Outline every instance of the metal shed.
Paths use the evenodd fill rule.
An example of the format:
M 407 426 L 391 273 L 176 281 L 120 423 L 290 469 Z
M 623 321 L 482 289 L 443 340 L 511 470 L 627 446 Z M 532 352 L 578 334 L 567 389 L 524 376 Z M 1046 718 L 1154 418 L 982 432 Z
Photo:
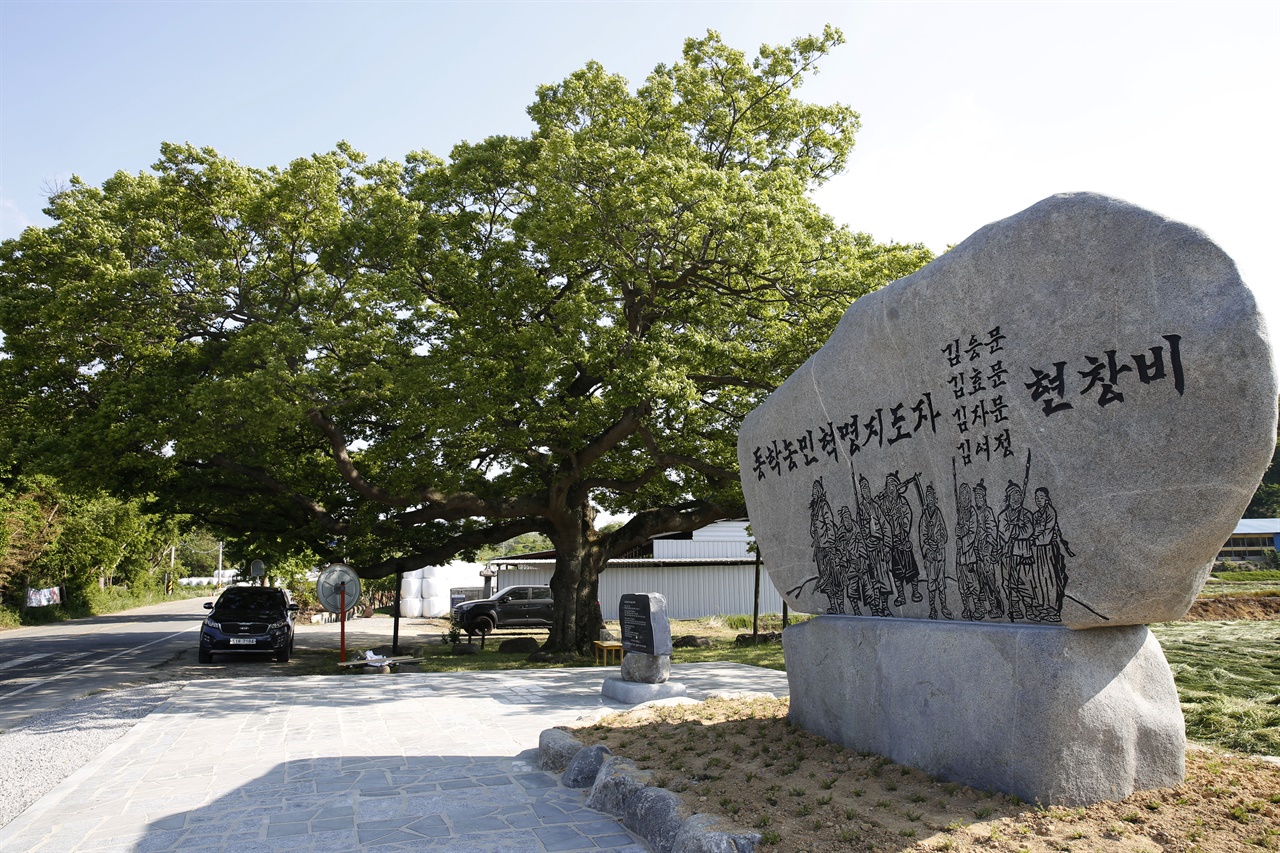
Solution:
M 756 556 L 748 549 L 752 541 L 745 520 L 722 521 L 688 533 L 655 537 L 640 550 L 624 559 L 612 559 L 600 576 L 599 595 L 604 619 L 617 620 L 620 597 L 625 593 L 658 592 L 666 597 L 670 618 L 689 619 L 715 615 L 749 614 L 753 613 L 756 578 Z M 554 569 L 553 555 L 542 553 L 491 560 L 490 565 L 497 570 L 496 589 L 517 585 L 549 583 Z M 760 573 L 760 613 L 781 613 L 783 601 L 762 566 Z

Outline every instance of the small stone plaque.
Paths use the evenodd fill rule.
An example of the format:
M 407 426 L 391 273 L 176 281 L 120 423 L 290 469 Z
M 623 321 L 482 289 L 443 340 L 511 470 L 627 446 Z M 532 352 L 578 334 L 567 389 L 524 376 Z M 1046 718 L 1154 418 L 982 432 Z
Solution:
M 653 627 L 650 617 L 650 600 L 648 595 L 636 594 L 624 594 L 620 600 L 620 624 L 622 637 L 621 641 L 625 652 L 638 652 L 651 655 L 655 654 Z
M 658 593 L 622 594 L 619 607 L 621 640 L 624 652 L 652 655 L 670 655 L 672 651 L 670 624 L 667 614 L 665 597 Z

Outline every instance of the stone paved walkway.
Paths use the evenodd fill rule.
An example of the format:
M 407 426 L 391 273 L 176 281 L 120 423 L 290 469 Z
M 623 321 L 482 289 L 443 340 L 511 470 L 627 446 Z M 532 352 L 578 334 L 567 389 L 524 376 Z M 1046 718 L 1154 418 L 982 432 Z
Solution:
M 0 831 L 0 849 L 10 853 L 33 851 L 216 851 L 220 853 L 288 851 L 556 851 L 585 850 L 646 851 L 648 847 L 613 818 L 585 807 L 586 792 L 561 788 L 555 775 L 535 770 L 535 750 L 540 730 L 570 721 L 595 707 L 626 707 L 600 697 L 600 684 L 616 667 L 503 673 L 414 674 L 199 681 L 188 685 L 135 728 Z M 763 690 L 786 694 L 786 673 L 733 664 L 685 664 L 672 667 L 672 680 L 686 683 L 695 699 L 719 690 Z

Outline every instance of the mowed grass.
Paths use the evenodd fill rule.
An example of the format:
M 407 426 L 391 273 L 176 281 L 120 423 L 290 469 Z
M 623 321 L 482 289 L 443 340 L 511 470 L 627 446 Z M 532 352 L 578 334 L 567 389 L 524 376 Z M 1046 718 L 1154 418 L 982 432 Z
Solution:
M 1265 582 L 1269 581 L 1280 582 L 1280 570 L 1253 570 L 1251 571 L 1225 571 L 1217 572 L 1209 579 L 1225 582 Z
M 1246 596 L 1280 596 L 1280 572 L 1270 571 L 1259 571 L 1255 572 L 1224 572 L 1213 575 L 1207 580 L 1198 597 L 1203 598 Z
M 1190 739 L 1240 752 L 1280 756 L 1280 622 L 1272 621 L 1168 622 L 1151 626 L 1163 648 L 1175 678 Z

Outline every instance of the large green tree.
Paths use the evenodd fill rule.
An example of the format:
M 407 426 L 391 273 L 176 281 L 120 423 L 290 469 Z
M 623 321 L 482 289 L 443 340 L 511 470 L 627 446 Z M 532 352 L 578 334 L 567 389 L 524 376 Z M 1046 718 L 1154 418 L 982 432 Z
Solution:
M 0 608 L 23 609 L 27 588 L 63 587 L 68 595 L 67 602 L 75 612 L 91 611 L 101 590 L 124 584 L 134 590 L 156 586 L 168 563 L 168 548 L 178 537 L 176 516 L 145 513 L 142 500 L 124 500 L 101 492 L 76 494 L 65 491 L 51 477 L 24 477 L 0 486 Z
M 418 152 L 402 162 L 370 162 L 347 146 L 267 171 L 244 167 L 209 150 L 168 144 L 150 173 L 116 175 L 98 189 L 76 181 L 50 199 L 51 227 L 31 230 L 0 248 L 0 327 L 6 335 L 0 378 L 21 459 L 123 494 L 145 494 L 210 526 L 351 560 L 368 578 L 428 565 L 528 532 L 549 536 L 557 552 L 552 650 L 582 649 L 600 627 L 596 579 L 608 560 L 658 533 L 688 530 L 744 512 L 734 454 L 740 419 L 823 342 L 852 298 L 917 269 L 931 258 L 921 246 L 884 245 L 836 226 L 806 193 L 844 168 L 858 120 L 847 106 L 805 104 L 795 91 L 841 35 L 831 29 L 748 58 L 712 34 L 687 41 L 679 63 L 658 66 L 638 90 L 594 63 L 536 94 L 532 134 L 458 144 L 446 160 Z M 622 528 L 602 533 L 595 524 L 597 508 L 633 515 Z
M 1244 518 L 1273 518 L 1280 517 L 1280 438 L 1278 438 L 1276 450 L 1273 454 L 1272 462 L 1264 475 L 1249 505 L 1244 512 Z

